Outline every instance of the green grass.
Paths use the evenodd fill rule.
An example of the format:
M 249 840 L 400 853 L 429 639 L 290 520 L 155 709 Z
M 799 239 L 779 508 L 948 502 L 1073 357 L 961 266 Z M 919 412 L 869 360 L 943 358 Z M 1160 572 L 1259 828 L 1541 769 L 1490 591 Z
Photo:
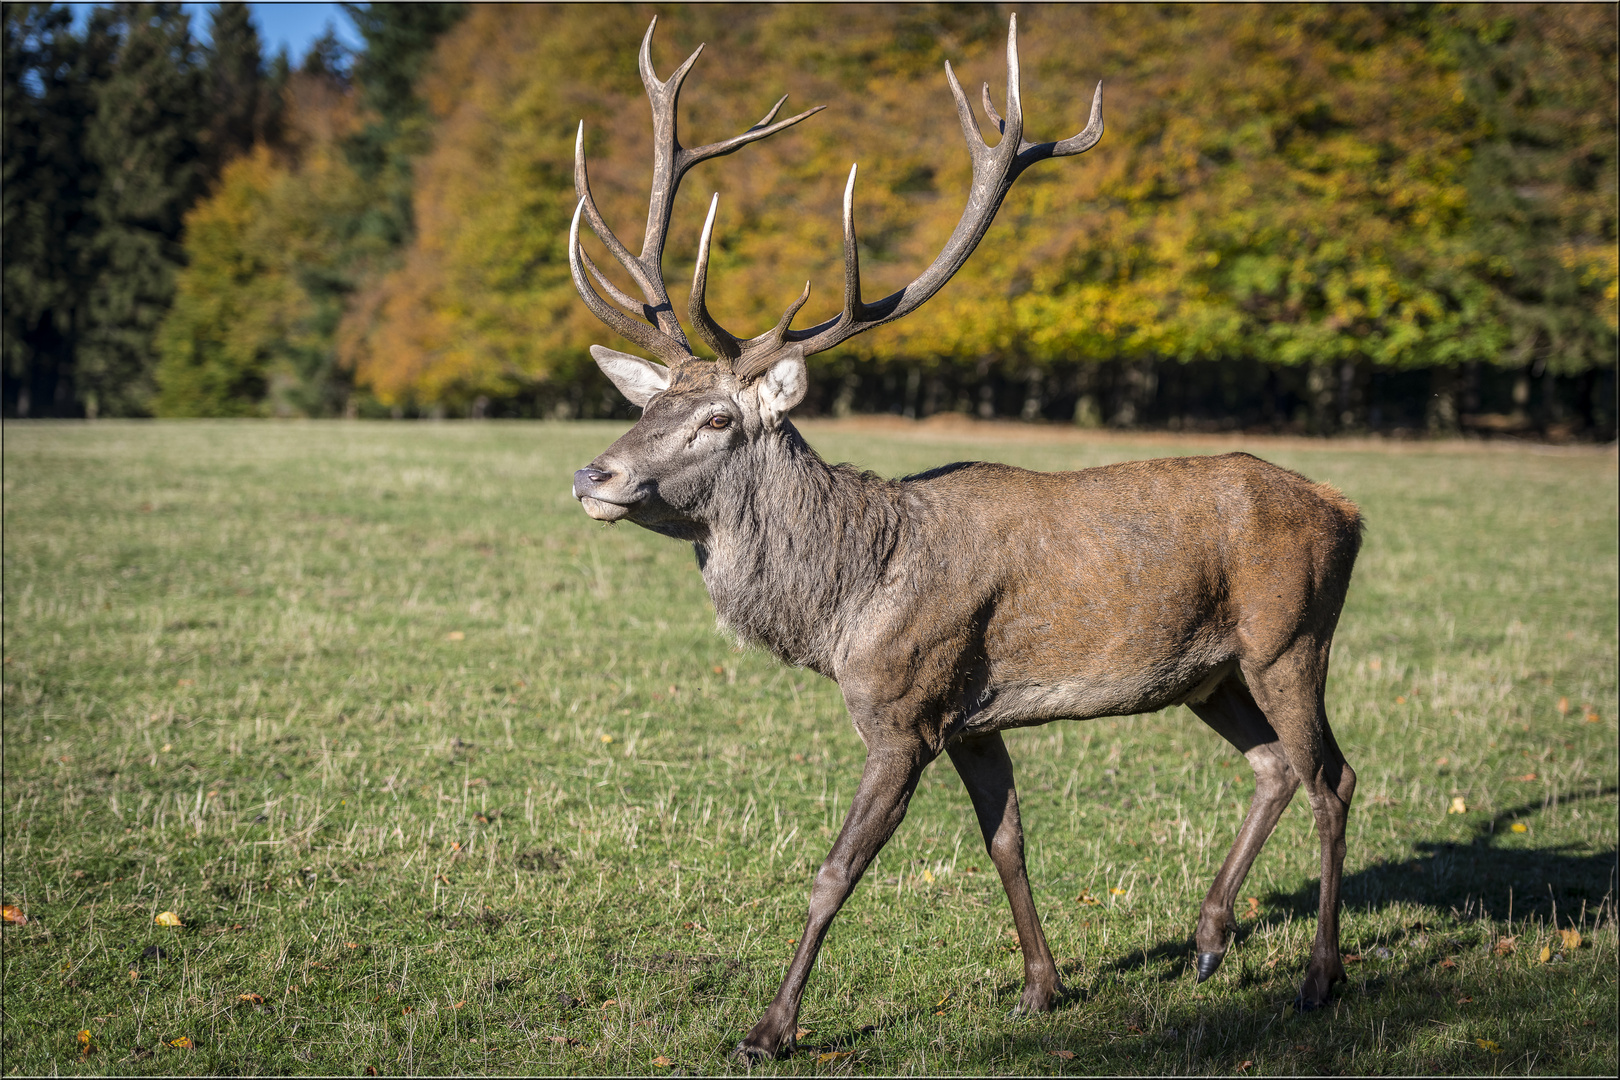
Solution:
M 833 683 L 730 646 L 717 632 L 689 548 L 638 529 L 594 525 L 569 497 L 569 476 L 619 430 L 611 424 L 244 424 L 7 424 L 4 435 L 3 897 L 31 920 L 0 932 L 3 1069 L 15 1073 L 667 1072 L 731 1070 L 725 1054 L 767 1004 L 800 933 L 810 879 L 846 809 L 863 756 Z M 804 1003 L 802 1052 L 764 1073 L 1616 1072 L 1617 479 L 1614 453 L 1430 444 L 1400 448 L 1276 442 L 1251 449 L 1341 488 L 1364 507 L 1370 527 L 1335 649 L 1329 714 L 1359 777 L 1346 864 L 1344 951 L 1360 955 L 1329 1011 L 1298 1017 L 1290 1009 L 1314 926 L 1318 848 L 1303 797 L 1288 810 L 1242 893 L 1256 906 L 1217 977 L 1195 987 L 1188 944 L 1198 905 L 1241 820 L 1252 784 L 1242 759 L 1184 710 L 1013 732 L 1037 903 L 1072 996 L 1051 1016 L 1011 1019 L 1022 976 L 1009 916 L 959 783 L 945 762 L 929 770 L 905 823 L 835 924 Z M 894 474 L 969 456 L 1056 469 L 1215 447 L 1153 439 L 1033 440 L 944 432 L 897 435 L 807 426 L 821 452 Z M 1554 930 L 1574 926 L 1584 942 L 1566 949 Z M 185 927 L 153 925 L 169 909 Z

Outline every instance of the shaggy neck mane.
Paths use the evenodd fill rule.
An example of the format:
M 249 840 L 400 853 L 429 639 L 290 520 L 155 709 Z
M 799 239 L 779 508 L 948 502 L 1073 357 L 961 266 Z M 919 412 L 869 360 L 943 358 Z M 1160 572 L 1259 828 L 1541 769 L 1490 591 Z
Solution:
M 754 461 L 727 469 L 704 515 L 708 535 L 695 543 L 698 561 L 721 624 L 747 642 L 763 645 L 783 660 L 834 677 L 837 643 L 845 626 L 863 610 L 908 531 L 899 484 L 844 464 L 828 465 L 786 421 L 777 430 L 751 444 Z

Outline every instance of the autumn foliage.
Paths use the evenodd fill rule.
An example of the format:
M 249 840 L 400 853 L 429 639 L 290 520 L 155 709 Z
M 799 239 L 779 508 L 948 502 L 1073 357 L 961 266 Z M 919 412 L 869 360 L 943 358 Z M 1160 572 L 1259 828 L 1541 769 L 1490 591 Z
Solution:
M 1612 370 L 1617 337 L 1615 21 L 1612 7 L 1192 6 L 1020 8 L 1024 109 L 1031 139 L 1062 139 L 1083 126 L 1092 86 L 1103 81 L 1106 136 L 1082 159 L 1040 164 L 1019 181 L 978 252 L 945 290 L 915 315 L 815 359 L 816 404 L 827 409 L 886 378 L 896 407 L 915 414 L 972 406 L 971 387 L 997 378 L 1034 403 L 1024 414 L 1118 420 L 1121 397 L 1103 402 L 1098 372 L 1146 386 L 1184 366 L 1251 382 L 1284 373 L 1313 410 L 1325 394 L 1329 429 L 1363 409 L 1368 382 L 1383 373 L 1432 370 L 1443 389 L 1460 373 L 1505 369 L 1522 380 Z M 634 248 L 646 216 L 650 120 L 634 57 L 653 6 L 479 6 L 443 35 L 416 86 L 432 135 L 412 167 L 412 236 L 392 253 L 362 251 L 326 225 L 358 214 L 367 195 L 339 154 L 314 135 L 292 165 L 260 152 L 238 161 L 189 221 L 192 264 L 164 338 L 168 411 L 261 411 L 278 377 L 292 388 L 333 362 L 384 407 L 465 412 L 493 401 L 542 401 L 561 416 L 606 412 L 585 346 L 615 342 L 576 299 L 565 260 L 575 133 L 582 120 L 594 188 L 608 222 Z M 971 174 L 942 70 L 949 58 L 973 99 L 982 80 L 1002 108 L 1007 11 L 997 7 L 662 7 L 652 58 L 662 75 L 706 42 L 680 103 L 686 142 L 705 142 L 746 129 L 784 92 L 792 107 L 829 106 L 803 125 L 693 171 L 677 199 L 665 274 L 680 305 L 709 195 L 721 194 L 708 303 L 723 324 L 750 335 L 774 323 L 808 278 L 814 290 L 797 326 L 830 318 L 841 301 L 840 195 L 851 161 L 860 163 L 857 206 L 867 296 L 882 297 L 925 267 L 957 222 Z M 355 282 L 336 305 L 316 303 L 299 282 L 340 269 Z M 332 101 L 299 101 L 292 123 L 344 114 Z

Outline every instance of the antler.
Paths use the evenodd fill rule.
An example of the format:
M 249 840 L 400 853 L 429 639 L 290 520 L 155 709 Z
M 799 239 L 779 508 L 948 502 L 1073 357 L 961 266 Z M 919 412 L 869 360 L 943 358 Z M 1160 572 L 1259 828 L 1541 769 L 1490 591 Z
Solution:
M 610 328 L 674 366 L 692 360 L 692 351 L 674 313 L 662 278 L 662 259 L 675 195 L 686 172 L 700 162 L 732 153 L 744 146 L 794 125 L 826 107 L 818 106 L 778 122 L 774 119 L 787 98 L 784 94 L 758 123 L 732 138 L 695 148 L 681 147 L 677 132 L 677 102 L 682 83 L 703 49 L 702 44 L 665 82 L 657 79 L 650 57 L 650 45 L 657 21 L 655 16 L 642 40 L 638 66 L 652 106 L 654 166 L 646 231 L 640 257 L 632 255 L 607 226 L 590 192 L 583 148 L 583 121 L 576 139 L 575 186 L 579 200 L 570 229 L 569 254 L 573 283 L 590 310 Z M 578 230 L 582 216 L 644 294 L 645 304 L 637 301 L 614 286 L 581 249 Z M 697 332 L 727 363 L 741 354 L 736 341 L 708 317 L 700 287 L 695 292 L 690 310 Z M 587 272 L 617 305 L 641 313 L 645 324 L 609 304 L 589 285 Z M 699 262 L 699 279 L 706 276 L 709 230 L 706 226 Z
M 1077 136 L 1057 142 L 1030 143 L 1023 138 L 1016 14 L 1011 19 L 1007 42 L 1007 118 L 999 117 L 991 103 L 987 83 L 982 91 L 985 110 L 1004 135 L 995 147 L 990 147 L 979 133 L 968 102 L 948 61 L 945 71 L 972 160 L 973 181 L 966 209 L 942 251 L 925 271 L 904 288 L 874 303 L 862 302 L 853 209 L 856 168 L 851 168 L 843 199 L 845 282 L 843 310 L 834 319 L 802 331 L 789 330 L 791 319 L 808 297 L 808 286 L 775 329 L 741 344 L 742 356 L 733 366 L 737 376 L 747 378 L 766 370 L 780 353 L 791 346 L 805 355 L 825 351 L 858 334 L 905 316 L 931 298 L 963 265 L 987 231 L 1008 190 L 1025 169 L 1041 159 L 1077 155 L 1093 147 L 1103 135 L 1100 82 L 1094 94 L 1088 125 Z M 699 257 L 699 273 L 694 282 L 693 311 L 700 309 L 709 232 L 707 225 Z

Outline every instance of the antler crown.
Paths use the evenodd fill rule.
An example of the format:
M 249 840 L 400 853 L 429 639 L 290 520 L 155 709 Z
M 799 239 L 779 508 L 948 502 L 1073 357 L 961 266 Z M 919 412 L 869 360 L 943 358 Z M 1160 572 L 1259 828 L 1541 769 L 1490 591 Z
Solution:
M 1007 34 L 1007 117 L 995 112 L 987 82 L 982 89 L 982 107 L 1003 136 L 993 148 L 986 143 L 949 61 L 944 68 L 972 163 L 973 178 L 967 204 L 954 231 L 932 263 L 913 281 L 880 301 L 862 301 L 854 213 L 855 165 L 851 167 L 843 196 L 844 303 L 836 317 L 802 331 L 790 325 L 811 294 L 809 282 L 774 327 L 750 339 L 740 339 L 725 330 L 708 311 L 706 300 L 709 256 L 719 197 L 713 196 L 701 236 L 687 313 L 694 330 L 717 355 L 717 362 L 743 380 L 758 376 L 789 348 L 805 356 L 830 349 L 853 336 L 905 316 L 928 300 L 960 269 L 985 235 L 1009 189 L 1026 168 L 1043 159 L 1079 155 L 1097 144 L 1103 133 L 1100 82 L 1095 89 L 1088 125 L 1076 136 L 1056 142 L 1032 143 L 1024 139 L 1017 45 L 1017 15 L 1012 16 Z M 826 107 L 820 105 L 778 122 L 774 119 L 787 99 L 784 94 L 757 124 L 730 139 L 695 148 L 682 147 L 677 136 L 677 106 L 681 84 L 704 49 L 701 44 L 666 81 L 658 80 L 649 57 L 656 16 L 642 39 L 638 66 L 652 106 L 654 126 L 654 172 L 642 255 L 634 257 L 605 224 L 590 191 L 583 147 L 584 124 L 580 124 L 575 153 L 575 189 L 579 199 L 570 228 L 569 255 L 573 282 L 588 307 L 606 326 L 675 367 L 697 361 L 671 305 L 662 275 L 662 260 L 675 194 L 688 169 L 702 161 L 723 156 L 802 121 Z M 578 235 L 582 218 L 624 268 L 646 299 L 642 303 L 618 289 L 583 252 Z M 592 287 L 587 275 L 619 306 L 607 303 Z M 625 312 L 638 310 L 643 322 Z

